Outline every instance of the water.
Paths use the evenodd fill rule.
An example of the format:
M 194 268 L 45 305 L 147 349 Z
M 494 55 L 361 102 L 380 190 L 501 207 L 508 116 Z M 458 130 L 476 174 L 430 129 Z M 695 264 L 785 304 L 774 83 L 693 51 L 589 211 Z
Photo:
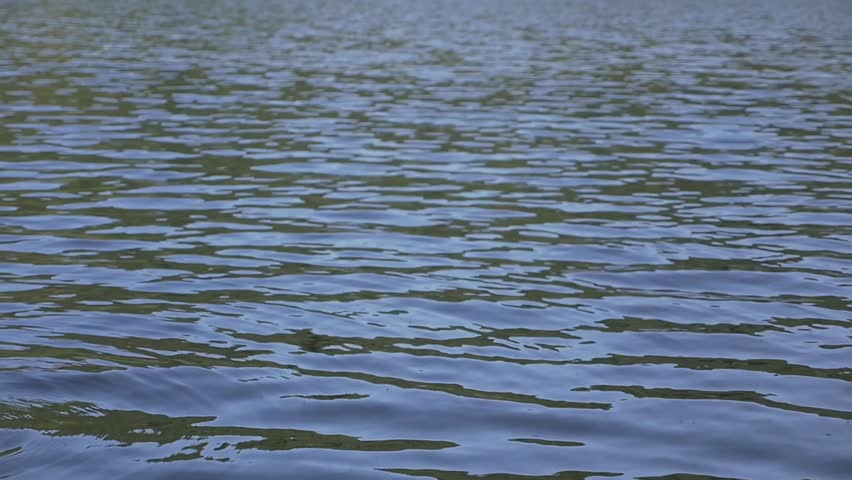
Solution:
M 304 2 L 8 2 L 0 3 L 0 477 L 14 479 L 409 479 L 653 478 L 848 479 L 852 470 L 852 168 L 852 60 L 852 4 L 844 1 Z

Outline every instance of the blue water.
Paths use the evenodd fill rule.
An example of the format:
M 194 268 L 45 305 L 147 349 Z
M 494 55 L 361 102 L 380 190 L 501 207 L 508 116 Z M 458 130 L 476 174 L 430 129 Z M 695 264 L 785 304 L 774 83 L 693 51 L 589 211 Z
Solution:
M 852 477 L 852 36 L 852 4 L 845 1 L 746 1 L 192 2 L 105 2 L 0 1 L 0 478 L 16 479 L 583 479 L 848 479 Z

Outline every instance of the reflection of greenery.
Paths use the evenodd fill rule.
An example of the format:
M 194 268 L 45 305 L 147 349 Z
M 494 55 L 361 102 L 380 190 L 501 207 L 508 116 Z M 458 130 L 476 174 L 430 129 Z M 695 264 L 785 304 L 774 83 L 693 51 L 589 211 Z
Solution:
M 622 473 L 596 472 L 568 471 L 559 472 L 549 475 L 527 475 L 500 473 L 476 475 L 461 471 L 448 471 L 429 469 L 382 469 L 385 471 L 417 477 L 427 477 L 439 480 L 583 480 L 593 477 L 621 477 Z M 671 475 L 648 477 L 637 477 L 641 480 L 739 480 L 734 478 L 720 477 L 706 475 L 682 473 L 669 474 Z
M 677 473 L 663 476 L 643 477 L 637 477 L 637 480 L 739 480 L 739 479 L 727 477 L 719 477 L 706 475 L 702 475 L 683 473 Z
M 404 389 L 418 389 L 442 392 L 457 396 L 490 400 L 507 401 L 518 403 L 531 404 L 554 408 L 595 409 L 607 410 L 611 408 L 611 404 L 598 402 L 577 402 L 547 399 L 543 399 L 533 395 L 510 392 L 495 392 L 472 389 L 456 384 L 416 381 L 375 375 L 359 372 L 325 371 L 320 370 L 298 369 L 298 371 L 306 375 L 321 377 L 348 378 L 378 384 L 392 385 Z
M 65 369 L 91 371 L 144 367 L 170 368 L 184 366 L 211 368 L 275 368 L 315 377 L 354 379 L 376 385 L 391 385 L 398 388 L 434 391 L 462 397 L 525 403 L 554 408 L 578 408 L 609 409 L 611 404 L 598 402 L 574 402 L 542 398 L 524 393 L 477 390 L 460 384 L 421 381 L 354 371 L 320 370 L 266 360 L 262 357 L 281 348 L 257 348 L 257 346 L 290 345 L 298 349 L 295 353 L 338 355 L 364 354 L 382 352 L 400 355 L 425 356 L 515 363 L 519 365 L 668 365 L 695 370 L 740 370 L 852 381 L 852 370 L 845 368 L 817 368 L 774 359 L 739 359 L 651 355 L 641 356 L 613 355 L 585 360 L 529 360 L 522 358 L 451 351 L 471 347 L 507 347 L 505 343 L 526 337 L 571 340 L 575 337 L 560 331 L 516 329 L 463 330 L 464 337 L 438 339 L 434 338 L 386 337 L 363 338 L 328 335 L 304 329 L 267 335 L 249 334 L 219 330 L 256 347 L 250 349 L 245 345 L 220 346 L 181 339 L 155 339 L 143 337 L 116 337 L 70 333 L 52 337 L 92 346 L 111 347 L 107 349 L 45 345 L 10 344 L 16 348 L 0 350 L 0 358 L 50 358 L 63 360 Z M 724 393 L 696 391 L 675 391 L 685 398 L 711 398 L 748 401 L 771 407 L 844 418 L 845 413 L 772 401 L 759 394 L 751 392 Z M 606 322 L 609 328 L 638 328 L 667 326 L 663 322 Z M 710 330 L 716 326 L 696 325 L 698 329 Z M 655 389 L 641 391 L 645 394 L 662 392 Z
M 525 475 L 501 473 L 483 474 L 473 474 L 462 471 L 449 471 L 429 469 L 382 469 L 385 471 L 417 477 L 427 477 L 439 480 L 583 480 L 593 477 L 620 477 L 622 473 L 598 472 L 566 471 L 555 473 L 551 475 Z
M 677 367 L 698 370 L 722 370 L 726 369 L 764 372 L 779 375 L 793 375 L 843 380 L 848 381 L 852 380 L 852 368 L 818 368 L 805 365 L 793 364 L 783 360 L 773 359 L 747 359 L 725 358 L 691 357 L 679 357 L 659 355 L 631 356 L 627 355 L 614 354 L 607 357 L 575 362 L 581 364 L 632 365 L 662 365 L 669 364 Z
M 297 346 L 304 352 L 321 353 L 330 355 L 359 354 L 374 352 L 400 353 L 416 356 L 434 356 L 450 358 L 464 358 L 485 361 L 500 361 L 521 364 L 566 364 L 566 361 L 516 358 L 506 356 L 478 354 L 466 352 L 453 353 L 435 348 L 423 348 L 427 346 L 443 347 L 447 349 L 471 347 L 498 347 L 518 351 L 523 344 L 519 340 L 524 338 L 547 339 L 554 341 L 576 340 L 580 338 L 558 330 L 536 330 L 521 328 L 493 329 L 485 329 L 478 331 L 468 328 L 456 328 L 461 334 L 466 332 L 467 336 L 447 339 L 409 337 L 377 337 L 371 338 L 338 336 L 318 334 L 308 329 L 304 329 L 270 335 L 248 334 L 230 332 L 234 338 L 265 344 L 270 343 L 287 344 Z M 542 347 L 541 343 L 533 346 Z
M 785 331 L 783 328 L 768 324 L 737 324 L 723 323 L 715 324 L 693 323 L 680 323 L 655 319 L 633 318 L 623 318 L 621 319 L 610 319 L 599 322 L 606 328 L 600 328 L 596 326 L 580 326 L 579 329 L 598 330 L 615 333 L 624 332 L 654 331 L 659 332 L 682 332 L 699 333 L 756 335 L 770 331 Z
M 722 400 L 748 402 L 774 408 L 829 417 L 852 420 L 852 412 L 805 406 L 771 400 L 766 395 L 751 391 L 714 391 L 687 389 L 657 388 L 649 388 L 637 385 L 629 386 L 605 385 L 596 385 L 588 388 L 579 388 L 574 391 L 613 391 L 626 393 L 639 398 L 652 398 L 690 400 Z
M 567 441 L 552 440 L 535 438 L 517 438 L 509 440 L 511 441 L 549 446 L 574 447 L 584 446 L 585 444 L 581 442 Z
M 234 347 L 217 347 L 204 343 L 196 343 L 178 339 L 153 339 L 138 337 L 112 337 L 76 334 L 68 334 L 61 337 L 73 340 L 84 341 L 88 344 L 110 346 L 130 354 L 122 355 L 81 348 L 64 348 L 44 345 L 26 346 L 18 350 L 0 350 L 0 358 L 6 357 L 55 358 L 80 362 L 63 367 L 72 370 L 94 371 L 136 367 L 154 367 L 167 368 L 190 365 L 209 368 L 222 367 L 267 367 L 291 370 L 304 375 L 320 377 L 347 378 L 364 381 L 377 385 L 392 385 L 399 388 L 437 391 L 464 397 L 508 401 L 533 404 L 554 408 L 576 408 L 609 409 L 610 404 L 595 402 L 574 402 L 539 398 L 533 395 L 509 392 L 495 392 L 472 389 L 456 384 L 417 381 L 358 372 L 317 370 L 303 368 L 296 365 L 286 365 L 250 357 L 270 352 L 263 350 L 251 350 Z M 298 345 L 317 345 L 317 335 L 305 329 L 296 337 Z M 90 360 L 99 361 L 97 365 L 90 364 Z M 114 365 L 105 365 L 101 362 L 108 362 Z
M 365 440 L 345 435 L 331 435 L 302 430 L 198 425 L 215 421 L 216 417 L 173 417 L 139 411 L 105 410 L 88 403 L 72 402 L 61 404 L 51 403 L 29 404 L 25 406 L 0 404 L 0 429 L 17 429 L 36 430 L 50 436 L 91 436 L 118 443 L 125 446 L 138 443 L 170 444 L 184 440 L 214 438 L 220 436 L 247 438 L 230 446 L 237 451 L 247 449 L 270 450 L 286 450 L 306 448 L 365 451 L 434 450 L 455 447 L 455 443 L 444 441 L 418 440 Z M 195 455 L 183 453 L 170 457 L 175 460 L 200 457 L 200 445 Z M 221 444 L 216 450 L 227 448 L 228 444 Z
M 315 400 L 322 400 L 326 401 L 337 400 L 355 400 L 367 398 L 369 397 L 369 395 L 363 394 L 350 393 L 350 394 L 321 395 L 285 395 L 280 398 L 299 398 Z
M 122 338 L 75 334 L 67 334 L 60 337 L 70 340 L 85 341 L 89 344 L 115 346 L 127 354 L 112 353 L 78 347 L 61 347 L 49 345 L 30 345 L 18 350 L 0 350 L 0 357 L 27 358 L 53 358 L 74 362 L 63 367 L 72 370 L 101 371 L 138 367 L 153 367 L 168 368 L 188 365 L 207 368 L 220 367 L 284 367 L 275 363 L 249 358 L 254 355 L 268 352 L 264 351 L 241 350 L 237 347 L 221 347 L 178 339 L 152 339 L 141 337 L 128 337 Z
M 8 456 L 16 454 L 22 451 L 22 447 L 15 447 L 10 449 L 0 452 L 0 457 Z

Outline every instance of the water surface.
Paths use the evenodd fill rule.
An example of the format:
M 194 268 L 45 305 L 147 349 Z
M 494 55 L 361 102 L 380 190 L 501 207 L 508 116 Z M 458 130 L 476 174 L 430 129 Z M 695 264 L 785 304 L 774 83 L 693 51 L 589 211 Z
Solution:
M 293 2 L 0 2 L 0 478 L 25 479 L 539 479 L 848 479 L 852 468 L 852 148 L 852 5 L 844 1 Z

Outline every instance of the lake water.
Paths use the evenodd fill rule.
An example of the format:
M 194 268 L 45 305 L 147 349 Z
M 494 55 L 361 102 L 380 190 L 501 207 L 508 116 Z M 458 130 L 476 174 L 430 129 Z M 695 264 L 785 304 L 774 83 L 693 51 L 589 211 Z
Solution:
M 482 1 L 461 2 L 178 2 L 0 2 L 0 478 L 29 479 L 630 479 L 852 479 L 852 3 L 845 1 Z

